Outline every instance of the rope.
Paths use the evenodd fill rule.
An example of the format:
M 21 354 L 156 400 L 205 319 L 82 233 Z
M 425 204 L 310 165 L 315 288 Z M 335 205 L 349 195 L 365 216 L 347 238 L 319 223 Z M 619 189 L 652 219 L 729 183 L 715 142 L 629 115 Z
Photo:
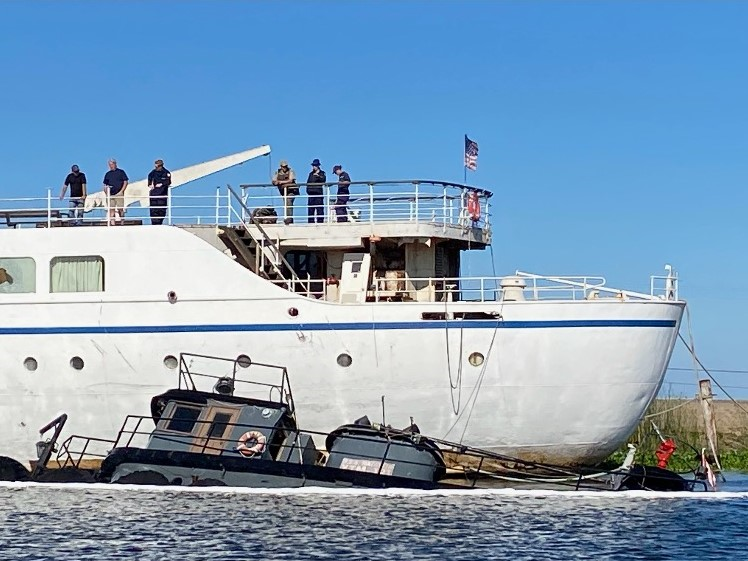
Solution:
M 690 310 L 688 306 L 686 306 L 687 323 L 689 332 L 689 338 L 691 342 L 690 348 L 680 332 L 678 334 L 679 337 L 689 350 L 694 362 L 694 370 L 697 380 L 697 385 L 699 385 L 698 372 L 696 365 L 700 366 L 709 377 L 725 394 L 734 404 L 746 414 L 748 413 L 721 385 L 711 374 L 696 355 L 693 340 L 693 335 L 691 327 Z M 707 420 L 705 415 L 705 430 L 710 447 L 716 464 L 720 472 L 723 470 L 716 451 L 716 442 L 713 442 L 709 432 L 709 428 L 706 426 Z M 715 438 L 716 441 L 716 433 Z
M 690 347 L 686 345 L 689 350 L 693 360 L 693 364 L 692 364 L 696 382 L 697 388 L 699 385 L 699 379 L 697 363 L 695 352 L 695 346 L 694 341 L 691 321 L 690 308 L 686 305 L 686 311 L 687 325 L 690 343 Z M 686 342 L 681 335 L 679 330 L 679 336 L 684 343 Z
M 466 424 L 460 439 L 460 445 L 469 424 L 470 417 L 477 401 L 477 393 L 480 389 L 485 375 L 500 323 L 503 321 L 503 317 L 500 313 L 494 330 L 491 341 L 487 350 L 482 368 L 475 385 L 467 399 L 468 404 L 472 399 L 472 405 L 470 408 L 470 414 L 467 419 Z M 467 409 L 463 409 L 449 428 L 445 433 L 443 439 L 446 439 L 447 435 L 453 430 L 461 419 Z M 503 302 L 501 308 L 503 310 Z
M 482 385 L 485 375 L 492 348 L 494 344 L 498 330 L 499 320 L 494 330 L 491 341 L 485 359 L 483 367 L 476 385 L 475 399 L 474 399 L 460 437 L 460 443 L 462 443 L 477 401 L 478 393 Z
M 714 377 L 692 350 L 681 334 L 679 332 L 678 336 L 687 348 L 692 355 L 695 361 L 699 366 L 707 375 L 730 400 L 742 411 L 748 415 L 748 412 L 739 402 L 728 393 L 725 389 Z
M 468 403 L 475 392 L 480 389 L 484 377 L 491 351 L 493 347 L 499 324 L 503 319 L 501 312 L 503 309 L 503 303 L 502 301 L 498 320 L 488 349 L 485 357 L 484 364 L 478 379 L 471 393 L 468 397 Z M 453 399 L 453 411 L 457 418 L 444 435 L 444 439 L 454 428 L 462 416 L 459 412 L 459 405 L 460 401 L 458 399 L 458 407 L 455 411 Z M 462 340 L 464 329 L 464 323 L 461 327 L 460 354 L 460 368 L 459 372 L 460 392 L 461 397 L 462 355 Z M 493 250 L 493 245 L 489 246 L 491 254 L 491 260 L 494 279 L 496 276 L 496 268 Z M 461 443 L 470 420 L 477 396 L 474 401 L 459 443 Z M 451 371 L 451 367 L 449 367 L 450 377 L 451 396 L 453 397 L 452 391 L 456 388 L 452 385 Z M 449 353 L 448 330 L 447 333 L 447 351 L 448 365 L 450 364 L 449 359 Z M 445 323 L 447 315 L 447 305 L 445 300 Z
M 692 398 L 691 400 L 688 400 L 680 404 L 665 410 L 647 415 L 641 418 L 643 419 L 647 419 L 656 417 L 675 410 L 680 408 L 696 400 L 696 398 Z
M 448 302 L 445 295 L 445 328 L 446 350 L 449 382 L 450 386 L 450 395 L 453 413 L 458 416 L 461 403 L 461 387 L 463 367 L 462 354 L 463 356 L 463 340 L 464 332 L 463 325 L 460 326 L 460 337 L 457 378 L 453 383 L 452 375 L 450 349 L 449 337 L 448 312 L 447 313 Z M 455 401 L 454 390 L 458 389 L 457 396 L 457 403 L 455 406 Z

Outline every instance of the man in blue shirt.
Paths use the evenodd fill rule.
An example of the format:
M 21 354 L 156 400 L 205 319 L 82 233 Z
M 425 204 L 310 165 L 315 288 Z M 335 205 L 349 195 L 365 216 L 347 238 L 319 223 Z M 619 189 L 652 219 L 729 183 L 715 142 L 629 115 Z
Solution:
M 125 210 L 124 195 L 129 179 L 125 171 L 118 168 L 116 159 L 111 159 L 108 161 L 109 171 L 105 174 L 103 182 L 105 191 L 109 199 L 108 206 L 109 225 L 121 225 L 124 217 Z
M 351 181 L 349 174 L 343 170 L 341 165 L 338 164 L 333 167 L 333 173 L 339 176 L 337 192 L 337 197 L 335 203 L 335 209 L 337 220 L 337 222 L 348 222 L 348 216 L 347 205 L 350 193 L 349 188 Z
M 155 169 L 150 172 L 148 176 L 148 184 L 150 191 L 150 211 L 151 223 L 154 225 L 161 225 L 166 215 L 166 209 L 168 201 L 168 190 L 171 183 L 171 174 L 164 166 L 163 160 L 159 159 L 155 161 Z

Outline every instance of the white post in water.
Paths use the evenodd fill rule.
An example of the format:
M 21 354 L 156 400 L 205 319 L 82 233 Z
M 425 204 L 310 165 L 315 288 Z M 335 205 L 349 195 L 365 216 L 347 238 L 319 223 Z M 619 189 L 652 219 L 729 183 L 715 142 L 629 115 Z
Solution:
M 705 423 L 707 439 L 716 464 L 720 471 L 722 470 L 718 457 L 717 450 L 717 433 L 713 405 L 713 396 L 711 387 L 711 383 L 709 379 L 701 379 L 699 382 L 699 396 L 701 403 Z

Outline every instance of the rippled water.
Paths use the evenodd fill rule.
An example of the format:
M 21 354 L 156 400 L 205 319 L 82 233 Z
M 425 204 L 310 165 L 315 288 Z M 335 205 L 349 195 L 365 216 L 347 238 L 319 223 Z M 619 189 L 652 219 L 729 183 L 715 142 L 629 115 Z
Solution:
M 491 491 L 463 492 L 324 491 L 311 489 L 288 491 L 185 489 L 162 488 L 153 490 L 98 486 L 80 487 L 7 484 L 0 487 L 0 555 L 3 560 L 49 560 L 130 559 L 136 560 L 323 559 L 555 560 L 588 559 L 630 560 L 635 559 L 746 559 L 748 540 L 743 534 L 748 521 L 748 476 L 731 476 L 725 492 L 675 495 L 649 495 L 641 493 L 600 493 Z

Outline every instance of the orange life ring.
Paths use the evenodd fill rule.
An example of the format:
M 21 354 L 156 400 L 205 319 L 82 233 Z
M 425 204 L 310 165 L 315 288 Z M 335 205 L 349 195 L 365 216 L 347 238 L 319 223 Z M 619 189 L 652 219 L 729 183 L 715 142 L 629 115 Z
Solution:
M 239 439 L 237 449 L 244 457 L 251 457 L 255 455 L 260 454 L 265 450 L 266 438 L 263 434 L 257 431 L 247 431 Z M 254 444 L 250 446 L 247 445 L 248 442 L 254 442 Z
M 477 192 L 473 191 L 468 194 L 467 199 L 467 211 L 470 218 L 473 222 L 479 221 L 481 214 L 480 203 Z

